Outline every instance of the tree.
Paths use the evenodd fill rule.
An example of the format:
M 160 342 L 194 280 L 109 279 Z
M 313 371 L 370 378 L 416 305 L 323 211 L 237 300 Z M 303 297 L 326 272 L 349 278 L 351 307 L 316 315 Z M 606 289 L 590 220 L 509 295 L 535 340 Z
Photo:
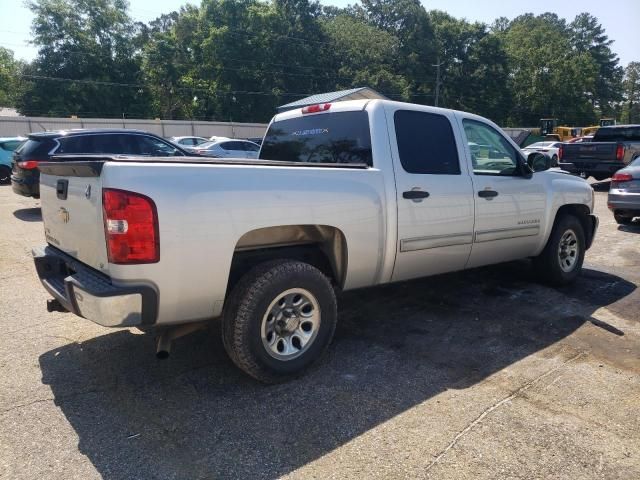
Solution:
M 588 13 L 580 13 L 569 26 L 571 43 L 578 54 L 588 54 L 598 68 L 593 92 L 590 98 L 594 107 L 598 108 L 602 115 L 612 115 L 614 104 L 621 99 L 623 70 L 619 65 L 618 57 L 610 48 L 613 43 L 608 37 L 596 18 Z
M 13 52 L 7 48 L 0 47 L 0 107 L 14 107 L 21 86 L 20 75 L 24 65 L 19 61 L 15 60 Z
M 640 123 L 640 62 L 630 62 L 625 70 L 623 83 L 624 93 L 624 104 L 622 117 L 624 122 L 625 117 L 628 124 L 629 123 Z
M 388 68 L 394 61 L 398 54 L 399 42 L 397 38 L 389 33 L 364 22 L 352 16 L 343 14 L 323 21 L 323 27 L 331 43 L 330 52 L 341 52 L 333 57 L 333 70 L 335 74 L 335 89 L 344 89 L 361 86 L 369 86 L 390 97 L 399 100 L 406 99 L 409 94 L 407 81 L 403 76 L 393 72 Z
M 598 66 L 589 53 L 576 51 L 572 48 L 570 33 L 565 21 L 553 14 L 547 13 L 537 16 L 528 14 L 515 18 L 506 30 L 500 34 L 508 56 L 509 68 L 509 88 L 513 96 L 514 106 L 511 110 L 509 123 L 513 125 L 530 126 L 537 125 L 541 117 L 557 117 L 564 123 L 578 125 L 589 125 L 596 121 L 596 117 L 591 99 L 594 95 Z
M 37 59 L 24 71 L 31 80 L 17 103 L 22 113 L 29 114 L 83 115 L 118 116 L 123 115 L 146 116 L 148 108 L 148 94 L 141 84 L 140 58 L 133 41 L 135 28 L 127 12 L 127 3 L 123 0 L 35 0 L 26 4 L 35 16 L 32 25 L 33 43 L 39 47 Z
M 365 19 L 370 24 L 395 36 L 399 41 L 398 55 L 390 67 L 394 73 L 404 76 L 409 88 L 409 101 L 420 103 L 433 103 L 436 79 L 436 69 L 435 65 L 438 61 L 439 55 L 436 44 L 434 31 L 429 16 L 419 0 L 362 0 L 362 7 L 356 7 L 352 9 L 353 14 Z
M 470 23 L 465 20 L 459 20 L 441 11 L 430 11 L 429 16 L 435 31 L 436 42 L 442 64 L 441 80 L 442 84 L 440 106 L 470 111 L 490 118 L 498 122 L 505 121 L 511 106 L 511 97 L 508 87 L 508 74 L 507 55 L 498 37 L 489 32 L 487 26 L 481 23 Z

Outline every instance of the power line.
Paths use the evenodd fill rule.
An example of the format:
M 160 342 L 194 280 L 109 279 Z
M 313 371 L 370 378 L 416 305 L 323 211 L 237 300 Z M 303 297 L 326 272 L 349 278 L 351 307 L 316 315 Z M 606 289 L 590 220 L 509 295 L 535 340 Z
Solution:
M 38 75 L 22 74 L 16 74 L 13 78 L 25 78 L 33 80 L 38 80 L 77 83 L 91 85 L 128 88 L 149 89 L 151 85 L 92 80 L 64 78 Z M 244 91 L 238 90 L 225 92 L 221 95 L 217 92 L 213 92 L 209 89 L 200 87 L 177 87 L 171 87 L 176 90 L 192 92 L 201 91 L 213 96 L 244 95 L 259 95 L 276 97 L 283 96 L 297 96 L 302 97 L 314 95 L 318 92 L 295 93 L 291 92 L 277 92 L 279 93 L 264 91 Z M 381 94 L 391 98 L 396 97 L 402 97 L 402 94 L 388 93 Z M 425 94 L 417 93 L 411 95 L 418 97 L 431 97 L 433 94 Z

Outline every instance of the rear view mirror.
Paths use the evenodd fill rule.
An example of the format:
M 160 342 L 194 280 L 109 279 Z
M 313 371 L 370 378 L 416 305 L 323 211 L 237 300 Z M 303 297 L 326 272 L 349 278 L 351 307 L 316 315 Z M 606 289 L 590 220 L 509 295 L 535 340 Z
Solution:
M 527 163 L 533 172 L 545 171 L 551 168 L 551 158 L 543 154 L 536 152 L 529 154 L 527 159 Z

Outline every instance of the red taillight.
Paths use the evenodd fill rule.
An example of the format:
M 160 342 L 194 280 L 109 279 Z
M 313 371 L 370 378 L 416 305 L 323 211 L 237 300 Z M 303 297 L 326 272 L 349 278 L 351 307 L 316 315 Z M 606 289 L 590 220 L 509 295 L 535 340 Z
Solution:
M 631 174 L 627 173 L 615 173 L 612 178 L 613 183 L 614 182 L 626 182 L 631 181 L 633 180 L 633 176 Z
M 623 160 L 624 154 L 624 147 L 622 144 L 618 144 L 616 150 L 616 160 L 621 161 Z
M 17 164 L 20 168 L 26 169 L 28 170 L 35 169 L 39 166 L 38 165 L 39 162 L 35 160 L 26 160 L 22 161 L 18 161 Z
M 316 113 L 329 110 L 331 107 L 331 103 L 326 103 L 324 104 L 318 104 L 307 106 L 302 108 L 302 113 L 305 114 L 312 113 Z
M 103 189 L 103 216 L 109 263 L 122 264 L 158 263 L 160 254 L 157 210 L 153 200 L 143 195 L 127 191 L 114 189 Z
M 564 151 L 563 145 L 560 145 L 558 151 L 558 159 L 560 159 L 560 161 L 563 157 L 563 149 Z

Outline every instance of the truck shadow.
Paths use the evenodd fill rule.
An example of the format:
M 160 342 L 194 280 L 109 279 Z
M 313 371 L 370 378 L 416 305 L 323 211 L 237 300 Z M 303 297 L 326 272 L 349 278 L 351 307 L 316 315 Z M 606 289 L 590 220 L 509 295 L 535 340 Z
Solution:
M 634 284 L 606 273 L 588 270 L 576 285 L 557 291 L 533 282 L 524 261 L 344 294 L 340 301 L 339 324 L 334 343 L 320 365 L 297 380 L 281 385 L 264 387 L 239 372 L 224 353 L 217 324 L 212 325 L 213 335 L 198 333 L 177 341 L 171 359 L 159 362 L 153 355 L 153 337 L 120 331 L 46 352 L 39 358 L 44 383 L 50 385 L 57 404 L 79 436 L 79 450 L 88 457 L 103 478 L 276 478 L 296 470 L 399 414 L 447 390 L 467 388 L 514 363 L 567 337 L 584 323 L 595 309 L 615 302 L 635 291 Z M 571 308 L 578 303 L 580 311 Z
M 13 216 L 20 220 L 27 222 L 35 222 L 42 221 L 42 213 L 40 207 L 35 207 L 31 208 L 24 208 L 13 211 Z

